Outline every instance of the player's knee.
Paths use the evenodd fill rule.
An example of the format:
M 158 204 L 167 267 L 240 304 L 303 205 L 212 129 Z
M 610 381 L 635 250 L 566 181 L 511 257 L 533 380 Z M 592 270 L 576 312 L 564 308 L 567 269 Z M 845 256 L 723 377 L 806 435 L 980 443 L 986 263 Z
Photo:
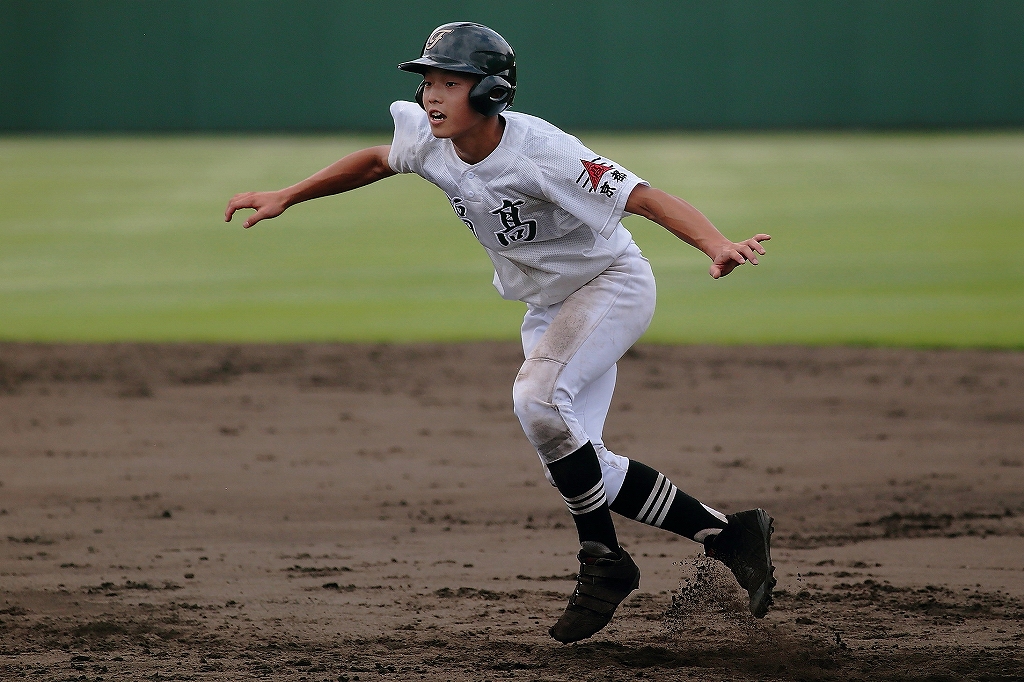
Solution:
M 550 368 L 544 363 L 526 362 L 517 377 L 513 389 L 513 408 L 528 438 L 542 456 L 546 451 L 557 449 L 565 441 L 571 437 L 571 433 L 553 399 L 554 392 Z
M 551 363 L 535 360 L 527 360 L 522 366 L 515 380 L 513 387 L 513 405 L 515 412 L 522 422 L 552 408 L 551 399 L 554 389 L 554 382 L 557 378 L 557 372 L 552 371 Z
M 551 388 L 543 382 L 537 381 L 536 377 L 528 373 L 521 372 L 514 383 L 513 390 L 513 409 L 525 429 L 529 432 L 528 425 L 538 422 L 558 420 L 557 410 L 551 402 Z

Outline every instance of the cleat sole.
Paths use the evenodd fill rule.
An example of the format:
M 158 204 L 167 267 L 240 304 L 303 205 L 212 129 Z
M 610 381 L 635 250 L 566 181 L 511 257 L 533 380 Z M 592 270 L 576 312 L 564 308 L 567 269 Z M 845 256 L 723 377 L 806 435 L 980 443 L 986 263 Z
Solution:
M 764 581 L 757 589 L 751 591 L 749 607 L 752 615 L 757 618 L 764 618 L 774 602 L 772 590 L 777 584 L 777 580 L 774 576 L 775 568 L 772 562 L 770 552 L 770 539 L 774 532 L 774 519 L 762 509 L 758 509 L 758 520 L 764 540 L 764 548 L 768 563 L 768 572 Z

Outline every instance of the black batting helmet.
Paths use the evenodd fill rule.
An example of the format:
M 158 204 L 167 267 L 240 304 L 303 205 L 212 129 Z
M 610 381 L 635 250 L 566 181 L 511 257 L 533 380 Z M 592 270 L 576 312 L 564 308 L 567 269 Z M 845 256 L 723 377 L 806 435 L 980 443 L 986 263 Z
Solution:
M 494 116 L 512 105 L 516 87 L 515 54 L 510 45 L 495 31 L 480 24 L 469 22 L 455 22 L 442 25 L 435 29 L 426 40 L 420 58 L 399 64 L 399 69 L 422 74 L 428 67 L 483 76 L 471 91 L 468 99 L 473 109 L 486 116 Z M 423 87 L 422 83 L 416 91 L 416 101 L 423 107 L 422 97 Z

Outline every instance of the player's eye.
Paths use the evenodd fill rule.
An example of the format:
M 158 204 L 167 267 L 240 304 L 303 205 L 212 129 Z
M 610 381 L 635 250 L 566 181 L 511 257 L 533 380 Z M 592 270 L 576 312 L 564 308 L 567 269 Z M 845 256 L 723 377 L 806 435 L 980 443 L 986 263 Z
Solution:
M 453 81 L 450 81 L 445 84 L 449 87 L 454 87 L 458 85 L 458 83 Z

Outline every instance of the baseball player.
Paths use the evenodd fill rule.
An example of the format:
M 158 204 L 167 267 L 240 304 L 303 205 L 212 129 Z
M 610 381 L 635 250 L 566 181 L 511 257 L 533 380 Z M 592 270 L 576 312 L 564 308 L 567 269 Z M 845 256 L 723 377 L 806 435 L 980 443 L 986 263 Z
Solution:
M 655 308 L 655 282 L 651 267 L 620 220 L 639 213 L 711 257 L 710 275 L 717 279 L 748 262 L 756 266 L 770 235 L 760 234 L 740 242 L 729 241 L 702 214 L 686 202 L 657 189 L 542 119 L 508 111 L 516 91 L 515 54 L 497 32 L 472 22 L 442 24 L 428 36 L 419 58 L 399 65 L 400 69 L 423 76 L 412 101 L 391 104 L 395 128 L 392 144 L 356 151 L 298 184 L 278 191 L 239 194 L 231 199 L 224 214 L 227 222 L 239 208 L 256 209 L 242 224 L 246 228 L 279 215 L 294 203 L 351 190 L 399 173 L 416 173 L 444 190 L 458 218 L 483 247 L 495 267 L 494 285 L 503 298 L 527 304 L 522 333 L 525 360 L 513 386 L 514 410 L 544 466 L 547 478 L 561 493 L 574 519 L 580 541 L 578 582 L 563 615 L 550 629 L 551 636 L 565 644 L 590 637 L 609 622 L 618 604 L 639 586 L 640 570 L 618 543 L 610 511 L 703 543 L 707 555 L 725 562 L 749 596 L 749 609 L 756 618 L 767 614 L 776 582 L 770 556 L 771 517 L 760 508 L 725 516 L 676 488 L 661 472 L 609 451 L 601 438 L 616 379 L 616 362 L 647 329 Z

